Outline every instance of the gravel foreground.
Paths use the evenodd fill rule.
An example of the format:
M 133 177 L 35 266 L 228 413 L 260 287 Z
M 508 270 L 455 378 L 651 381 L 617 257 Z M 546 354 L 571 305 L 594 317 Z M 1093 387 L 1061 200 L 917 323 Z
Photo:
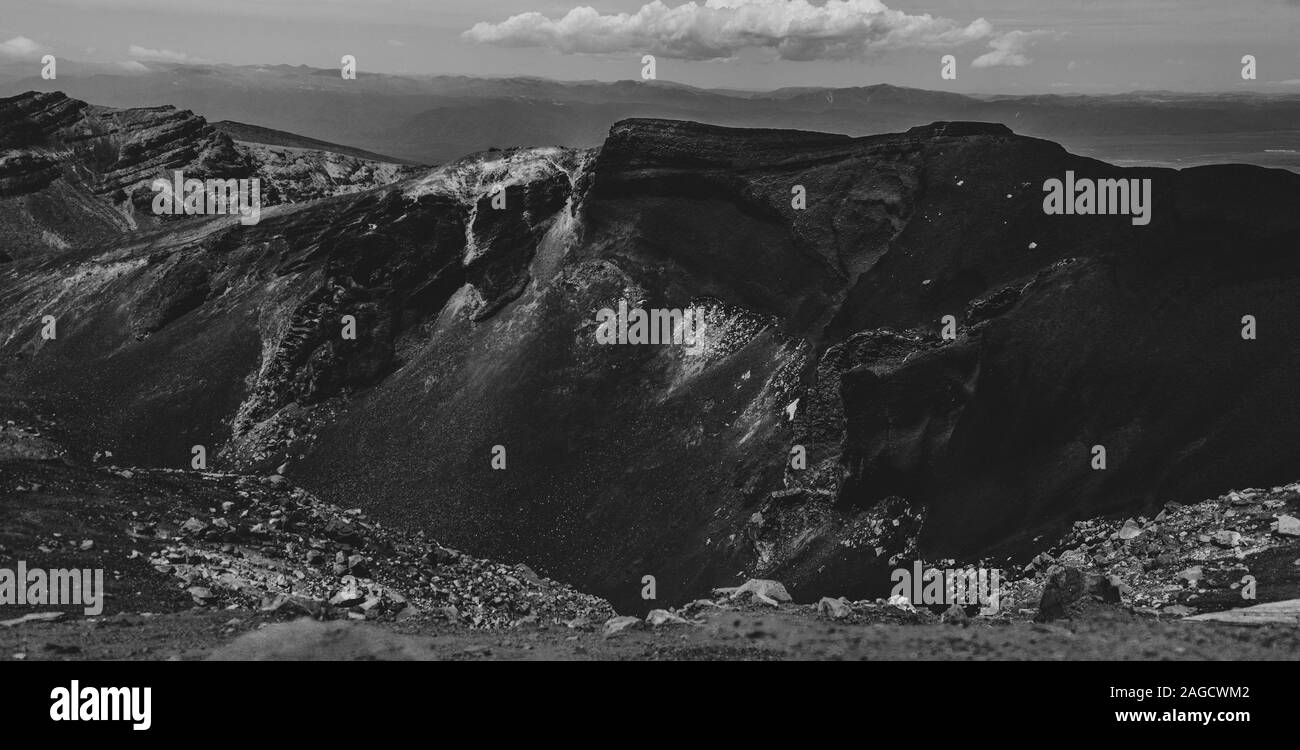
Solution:
M 957 626 L 941 624 L 843 624 L 819 618 L 811 606 L 793 606 L 777 611 L 748 609 L 708 614 L 698 624 L 628 630 L 609 637 L 600 630 L 574 630 L 561 626 L 530 626 L 488 631 L 444 622 L 369 623 L 304 619 L 282 621 L 248 610 L 183 612 L 151 616 L 122 614 L 91 620 L 30 624 L 0 631 L 0 658 L 32 660 L 104 659 L 119 660 L 747 660 L 1144 660 L 1296 660 L 1300 654 L 1300 629 L 1290 625 L 1255 626 L 1155 620 L 1116 610 L 1061 624 L 997 621 Z

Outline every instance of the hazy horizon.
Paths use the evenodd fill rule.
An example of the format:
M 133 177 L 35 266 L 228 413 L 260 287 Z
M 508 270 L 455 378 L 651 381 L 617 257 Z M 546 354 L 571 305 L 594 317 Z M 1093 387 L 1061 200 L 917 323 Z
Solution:
M 708 89 L 763 91 L 794 87 L 841 88 L 884 84 L 968 94 L 1108 94 L 1153 91 L 1212 93 L 1300 93 L 1300 1 L 1250 0 L 1228 6 L 1203 0 L 987 0 L 924 0 L 917 2 L 866 0 L 710 0 L 700 3 L 623 0 L 501 0 L 496 2 L 400 0 L 366 3 L 326 0 L 236 1 L 212 8 L 199 0 L 11 0 L 0 23 L 0 64 L 9 69 L 34 66 L 44 54 L 138 72 L 150 62 L 336 67 L 344 53 L 358 58 L 358 72 L 424 76 L 537 77 L 566 82 L 635 80 L 640 77 L 642 54 L 655 54 L 658 80 Z M 957 79 L 940 78 L 941 56 L 955 57 Z M 1242 56 L 1257 58 L 1257 79 L 1242 80 Z
M 1240 95 L 1266 97 L 1300 97 L 1300 87 L 1292 90 L 1207 89 L 1175 89 L 1141 88 L 1108 91 L 1030 90 L 1011 92 L 976 90 L 952 91 L 937 85 L 907 85 L 884 81 L 837 85 L 803 85 L 746 87 L 722 85 L 706 86 L 665 79 L 645 81 L 635 77 L 608 79 L 584 78 L 560 78 L 532 73 L 474 73 L 470 72 L 442 73 L 359 71 L 358 78 L 369 76 L 418 81 L 461 78 L 475 80 L 528 80 L 564 85 L 605 85 L 619 83 L 641 83 L 653 86 L 676 87 L 721 94 L 764 94 L 789 90 L 843 90 L 881 86 L 937 93 L 949 93 L 974 98 L 1041 96 L 1082 97 L 1113 97 L 1168 94 L 1180 97 Z M 200 62 L 162 63 L 151 61 L 138 69 L 115 69 L 105 64 L 73 59 L 60 59 L 60 75 L 66 78 L 86 78 L 92 75 L 144 76 L 165 74 L 172 70 L 194 70 L 208 68 L 225 68 L 247 70 L 282 68 L 301 69 L 330 74 L 335 73 L 339 67 L 311 65 L 304 63 L 246 63 Z M 13 64 L 0 61 L 0 74 L 6 74 L 10 83 L 27 79 L 40 80 L 39 69 L 15 75 Z M 43 82 L 39 90 L 58 89 L 56 82 Z

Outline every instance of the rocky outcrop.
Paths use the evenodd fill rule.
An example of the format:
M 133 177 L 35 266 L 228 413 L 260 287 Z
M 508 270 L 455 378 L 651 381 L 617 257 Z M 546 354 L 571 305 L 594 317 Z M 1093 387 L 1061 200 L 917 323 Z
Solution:
M 236 141 L 235 146 L 257 165 L 256 174 L 273 194 L 286 203 L 300 203 L 332 196 L 363 191 L 397 182 L 428 171 L 419 167 L 389 162 L 378 161 L 327 151 L 249 143 Z
M 160 177 L 170 181 L 175 170 L 183 172 L 186 179 L 261 179 L 261 205 L 302 202 L 389 184 L 415 173 L 415 168 L 372 161 L 336 153 L 238 143 L 194 113 L 169 106 L 119 109 L 90 105 L 58 93 L 30 92 L 0 101 L 0 201 L 5 207 L 0 220 L 0 239 L 13 257 L 120 239 L 122 235 L 188 217 L 154 214 L 152 181 Z
M 163 107 L 118 110 L 86 104 L 59 93 L 28 93 L 0 101 L 0 128 L 7 133 L 0 141 L 0 197 L 8 206 L 2 228 L 7 245 L 24 254 L 111 239 L 142 224 L 153 225 L 162 219 L 153 216 L 151 181 L 161 176 L 170 179 L 172 170 L 183 170 L 189 179 L 252 177 L 257 168 L 252 158 L 238 150 L 230 139 L 190 112 Z M 268 205 L 278 200 L 268 194 Z

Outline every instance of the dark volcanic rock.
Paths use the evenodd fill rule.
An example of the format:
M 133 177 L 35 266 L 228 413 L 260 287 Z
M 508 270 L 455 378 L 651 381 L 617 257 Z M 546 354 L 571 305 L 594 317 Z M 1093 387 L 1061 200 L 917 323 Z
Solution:
M 1036 619 L 1040 621 L 1048 621 L 1085 614 L 1089 608 L 1099 603 L 1118 604 L 1122 601 L 1119 590 L 1112 582 L 1095 572 L 1072 566 L 1058 566 L 1050 572 L 1041 599 Z
M 528 269 L 535 249 L 550 225 L 550 220 L 565 206 L 572 189 L 567 172 L 558 171 L 537 181 L 503 186 L 502 195 L 485 194 L 475 204 L 468 237 L 472 244 L 464 262 L 467 279 L 483 297 L 485 303 L 475 316 L 480 319 L 488 317 L 519 295 L 530 279 Z
M 200 306 L 210 293 L 209 272 L 201 259 L 178 253 L 173 262 L 166 264 L 157 273 L 157 281 L 137 299 L 133 319 L 133 329 L 137 338 L 142 338 L 158 330 L 182 315 Z
M 70 98 L 61 93 L 42 93 L 30 92 L 24 95 L 0 100 L 0 119 L 6 126 L 0 133 L 0 148 L 7 150 L 49 145 L 53 133 L 72 127 L 82 116 L 83 110 L 90 105 Z
M 659 120 L 622 121 L 597 153 L 530 148 L 477 155 L 388 188 L 278 210 L 255 227 L 205 226 L 0 269 L 0 322 L 6 327 L 4 377 L 94 444 L 141 463 L 188 466 L 190 445 L 204 444 L 227 465 L 277 467 L 327 499 L 418 528 L 481 555 L 525 560 L 546 575 L 576 582 L 628 608 L 642 607 L 643 576 L 656 576 L 660 606 L 745 577 L 782 579 L 796 598 L 881 596 L 890 589 L 889 570 L 915 560 L 1028 548 L 1034 537 L 1078 519 L 1175 499 L 1193 501 L 1230 487 L 1292 481 L 1300 454 L 1300 402 L 1289 382 L 1300 367 L 1296 197 L 1300 176 L 1258 168 L 1124 169 L 1070 155 L 1057 145 L 977 123 L 940 123 L 901 134 L 861 138 L 782 131 L 746 131 Z M 1134 227 L 1126 216 L 1044 216 L 1042 183 L 1065 174 L 1153 180 L 1152 224 Z M 648 308 L 707 307 L 709 320 L 699 354 L 674 346 L 603 346 L 595 343 L 595 311 L 621 303 Z M 39 317 L 59 316 L 59 340 L 39 339 Z M 1241 317 L 1257 317 L 1259 339 L 1241 340 Z M 939 337 L 943 315 L 956 318 L 956 340 Z M 1091 468 L 1093 445 L 1107 448 L 1106 470 Z M 358 321 L 356 340 L 339 335 L 346 314 Z M 791 467 L 792 446 L 806 450 L 807 468 Z M 493 469 L 494 446 L 506 449 L 507 468 Z
M 864 507 L 891 493 L 924 500 L 932 507 L 925 540 L 933 548 L 967 553 L 1040 530 L 1030 519 L 1067 519 L 1125 508 L 1151 508 L 1168 499 L 1194 500 L 1215 490 L 1261 482 L 1283 482 L 1295 472 L 1296 455 L 1283 446 L 1300 436 L 1294 417 L 1300 403 L 1284 383 L 1300 364 L 1300 351 L 1292 343 L 1298 304 L 1273 292 L 1295 279 L 1300 263 L 1286 248 L 1298 229 L 1283 219 L 1285 195 L 1296 193 L 1295 179 L 1289 174 L 1236 167 L 1152 173 L 1156 205 L 1151 227 L 1133 227 L 1121 219 L 1068 217 L 1081 239 L 1058 238 L 1049 223 L 1038 236 L 1038 253 L 1071 255 L 1020 281 L 1006 278 L 1024 260 L 1015 240 L 984 244 L 977 230 L 962 232 L 964 253 L 946 265 L 895 269 L 896 285 L 855 290 L 851 326 L 934 326 L 944 312 L 958 313 L 962 306 L 906 293 L 924 276 L 979 279 L 982 288 L 1024 283 L 1017 299 L 992 318 L 963 329 L 959 340 L 894 366 L 866 365 L 846 387 L 847 431 L 845 500 Z M 1272 333 L 1251 341 L 1241 339 L 1241 317 L 1248 314 L 1270 322 Z M 1092 445 L 1105 446 L 1109 463 L 1103 472 L 1090 466 Z M 905 232 L 899 243 L 934 248 L 935 237 L 910 239 Z M 1014 222 L 1006 231 L 1017 236 L 1026 222 Z

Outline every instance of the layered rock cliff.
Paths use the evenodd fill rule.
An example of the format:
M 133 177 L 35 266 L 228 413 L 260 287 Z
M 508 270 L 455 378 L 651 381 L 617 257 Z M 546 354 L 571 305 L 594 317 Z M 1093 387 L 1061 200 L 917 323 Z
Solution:
M 113 242 L 123 234 L 152 228 L 181 217 L 154 214 L 152 182 L 159 177 L 171 182 L 174 172 L 181 171 L 186 179 L 260 179 L 262 206 L 300 202 L 387 184 L 416 173 L 414 168 L 324 151 L 239 143 L 192 112 L 168 106 L 128 109 L 94 106 L 58 93 L 28 93 L 0 100 L 0 242 L 10 257 L 51 252 L 95 242 Z

